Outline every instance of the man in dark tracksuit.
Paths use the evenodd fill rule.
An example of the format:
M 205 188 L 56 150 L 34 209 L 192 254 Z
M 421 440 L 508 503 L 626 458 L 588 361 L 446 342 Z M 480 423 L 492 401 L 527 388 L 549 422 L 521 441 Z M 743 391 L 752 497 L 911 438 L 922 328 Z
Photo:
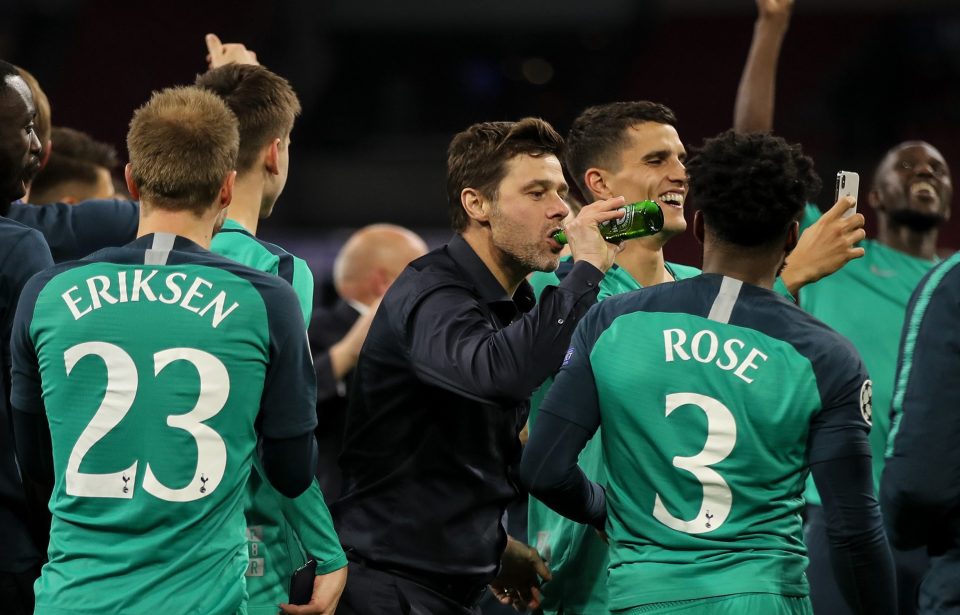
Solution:
M 931 566 L 919 589 L 918 612 L 924 615 L 960 613 L 960 291 L 960 254 L 955 254 L 931 271 L 914 292 L 909 305 L 901 342 L 896 384 L 892 406 L 892 425 L 881 487 L 881 500 L 886 528 L 891 544 L 900 549 L 926 547 L 931 557 Z

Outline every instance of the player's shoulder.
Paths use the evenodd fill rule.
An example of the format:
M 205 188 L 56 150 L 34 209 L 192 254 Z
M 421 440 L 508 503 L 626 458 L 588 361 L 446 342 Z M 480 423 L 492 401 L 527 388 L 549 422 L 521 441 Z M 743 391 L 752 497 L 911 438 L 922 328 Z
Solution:
M 960 296 L 960 252 L 957 252 L 933 267 L 921 280 L 915 292 L 918 299 L 923 299 L 924 296 L 931 296 L 935 293 L 947 294 L 954 297 Z
M 816 317 L 782 296 L 771 291 L 765 291 L 768 300 L 751 306 L 749 310 L 734 315 L 739 317 L 731 323 L 752 328 L 772 338 L 778 339 L 790 345 L 814 366 L 815 371 L 856 368 L 862 364 L 860 355 L 852 343 L 845 337 Z
M 701 275 L 702 270 L 696 267 L 671 262 L 666 265 L 673 275 L 676 281 L 681 281 Z
M 20 250 L 29 249 L 49 249 L 42 233 L 37 230 L 15 220 L 0 216 L 0 252 L 4 257 Z
M 59 263 L 44 269 L 36 273 L 27 281 L 22 290 L 19 301 L 23 306 L 34 305 L 36 304 L 40 296 L 52 281 L 62 275 L 85 265 L 84 261 L 69 261 L 67 262 Z
M 279 256 L 279 247 L 268 243 L 256 237 L 238 224 L 226 225 L 214 235 L 211 244 L 212 252 L 241 262 L 256 269 L 261 269 L 270 266 L 263 263 L 274 263 Z
M 471 289 L 472 285 L 466 274 L 449 251 L 449 244 L 435 249 L 409 263 L 392 285 L 388 293 L 396 289 L 392 294 L 396 296 L 400 295 L 421 296 L 442 287 L 453 287 L 465 289 Z
M 273 300 L 275 296 L 285 297 L 289 296 L 296 300 L 296 295 L 289 283 L 276 275 L 237 261 L 218 253 L 210 251 L 189 252 L 183 262 L 185 264 L 193 264 L 207 267 L 211 269 L 220 270 L 244 280 L 252 286 L 263 295 L 265 301 Z M 178 261 L 174 261 L 170 264 L 178 264 Z
M 649 286 L 611 297 L 597 305 L 604 306 L 596 308 L 598 312 L 613 316 L 621 315 L 639 311 L 680 312 L 699 314 L 710 297 L 714 295 L 719 287 L 719 281 L 700 275 L 697 269 L 697 275 L 675 281 Z

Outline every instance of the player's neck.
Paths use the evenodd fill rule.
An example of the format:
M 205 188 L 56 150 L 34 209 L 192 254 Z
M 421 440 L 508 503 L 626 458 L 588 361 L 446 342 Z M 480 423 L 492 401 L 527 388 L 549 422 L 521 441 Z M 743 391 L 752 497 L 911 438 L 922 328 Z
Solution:
M 249 172 L 242 175 L 238 174 L 233 191 L 233 196 L 228 211 L 227 218 L 239 224 L 246 230 L 255 236 L 257 232 L 263 199 L 264 187 L 262 178 L 256 177 L 257 173 Z
M 749 284 L 769 289 L 773 288 L 777 273 L 783 262 L 783 252 L 774 252 L 768 249 L 747 250 L 742 247 L 707 243 L 704 248 L 702 273 L 707 274 L 717 274 L 736 279 Z
M 212 239 L 214 222 L 208 215 L 198 219 L 191 211 L 174 211 L 158 209 L 144 202 L 141 213 L 137 236 L 141 237 L 149 234 L 160 233 L 171 233 L 186 238 L 206 249 L 210 248 Z
M 649 238 L 639 238 L 625 242 L 623 250 L 618 254 L 615 261 L 617 265 L 627 271 L 642 287 L 646 287 L 674 280 L 673 276 L 666 269 L 662 247 L 662 242 L 656 242 L 644 241 Z
M 937 227 L 923 231 L 917 230 L 907 226 L 895 224 L 887 216 L 879 216 L 878 221 L 878 230 L 877 239 L 879 243 L 917 258 L 931 260 L 936 257 L 938 231 Z

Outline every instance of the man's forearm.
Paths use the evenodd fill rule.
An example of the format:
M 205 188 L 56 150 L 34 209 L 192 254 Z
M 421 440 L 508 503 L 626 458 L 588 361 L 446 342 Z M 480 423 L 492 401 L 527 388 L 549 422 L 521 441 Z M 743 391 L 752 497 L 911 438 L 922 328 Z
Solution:
M 577 464 L 578 456 L 592 435 L 589 431 L 564 419 L 541 410 L 535 431 L 525 448 L 520 470 L 520 478 L 532 495 L 558 513 L 572 520 L 591 525 L 600 530 L 604 528 L 606 517 L 605 493 L 601 487 L 588 479 Z
M 767 18 L 759 18 L 755 25 L 753 38 L 737 93 L 734 112 L 734 129 L 738 132 L 770 132 L 773 128 L 776 74 L 780 52 L 787 28 L 787 22 L 774 20 Z
M 872 615 L 896 614 L 896 579 L 892 557 L 889 549 L 873 487 L 871 456 L 864 455 L 826 461 L 812 465 L 811 470 L 822 501 L 827 533 L 830 544 L 830 555 L 837 582 L 853 612 Z

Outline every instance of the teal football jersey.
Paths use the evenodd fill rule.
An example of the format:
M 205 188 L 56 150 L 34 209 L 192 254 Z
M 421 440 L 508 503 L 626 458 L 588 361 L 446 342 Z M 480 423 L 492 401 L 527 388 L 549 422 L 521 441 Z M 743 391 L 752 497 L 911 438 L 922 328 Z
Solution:
M 244 491 L 259 434 L 275 439 L 301 437 L 315 429 L 315 382 L 302 316 L 295 294 L 285 282 L 212 254 L 186 239 L 165 234 L 143 236 L 127 246 L 100 251 L 83 260 L 57 266 L 33 278 L 25 291 L 14 332 L 14 402 L 19 411 L 46 413 L 51 435 L 55 481 L 50 507 L 53 516 L 48 561 L 36 586 L 37 613 L 236 613 L 244 608 L 247 559 L 243 513 Z
M 282 248 L 257 238 L 236 221 L 228 218 L 219 232 L 214 235 L 211 245 L 211 251 L 243 264 L 256 270 L 276 275 L 287 281 L 295 289 L 301 308 L 304 322 L 309 323 L 311 319 L 314 294 L 314 279 L 306 261 L 291 254 Z
M 869 381 L 856 351 L 844 339 L 776 293 L 717 275 L 704 275 L 611 298 L 595 306 L 579 326 L 566 360 L 540 409 L 591 431 L 600 423 L 603 464 L 606 471 L 607 533 L 610 539 L 609 608 L 613 611 L 646 604 L 736 594 L 764 593 L 804 597 L 808 592 L 804 571 L 807 563 L 801 528 L 802 492 L 809 464 L 849 455 L 852 443 L 861 442 L 857 454 L 870 454 L 866 441 Z
M 592 528 L 569 520 L 553 511 L 532 496 L 528 503 L 528 543 L 533 545 L 550 566 L 552 579 L 540 588 L 543 595 L 542 607 L 545 613 L 569 613 L 575 615 L 604 615 L 608 614 L 606 583 L 608 561 L 608 548 Z M 641 285 L 622 267 L 614 265 L 606 273 L 600 285 L 598 300 L 640 289 Z M 577 462 L 588 478 L 602 484 L 607 484 L 599 433 L 588 442 Z M 572 259 L 566 257 L 555 272 L 536 272 L 529 279 L 538 298 L 546 286 L 557 286 L 572 266 Z M 535 427 L 537 410 L 553 381 L 550 377 L 532 396 L 528 424 L 531 434 Z M 677 281 L 698 275 L 701 270 L 689 266 L 667 263 L 667 268 Z
M 317 561 L 317 574 L 325 574 L 345 566 L 346 560 L 318 483 L 315 479 L 305 493 L 293 499 L 282 496 L 265 479 L 260 464 L 256 464 L 246 489 L 245 515 L 247 519 L 249 562 L 246 572 L 248 599 L 247 608 L 249 615 L 275 615 L 278 604 L 288 600 L 290 576 L 311 557 Z M 237 223 L 228 219 L 212 243 L 212 251 L 255 269 L 276 275 L 291 284 L 304 311 L 305 321 L 309 322 L 313 298 L 313 278 L 305 262 L 275 245 L 258 239 Z
M 851 261 L 838 271 L 814 284 L 804 287 L 800 294 L 800 306 L 852 342 L 861 355 L 873 382 L 873 407 L 879 409 L 872 418 L 873 426 L 870 436 L 873 457 L 874 483 L 878 490 L 890 428 L 889 410 L 892 402 L 899 345 L 908 301 L 921 280 L 937 261 L 916 258 L 872 240 L 865 240 L 860 244 L 865 250 L 864 257 Z M 811 479 L 804 494 L 809 503 L 819 505 L 821 500 Z M 819 210 L 809 205 L 805 213 L 804 226 L 811 224 L 819 217 Z

